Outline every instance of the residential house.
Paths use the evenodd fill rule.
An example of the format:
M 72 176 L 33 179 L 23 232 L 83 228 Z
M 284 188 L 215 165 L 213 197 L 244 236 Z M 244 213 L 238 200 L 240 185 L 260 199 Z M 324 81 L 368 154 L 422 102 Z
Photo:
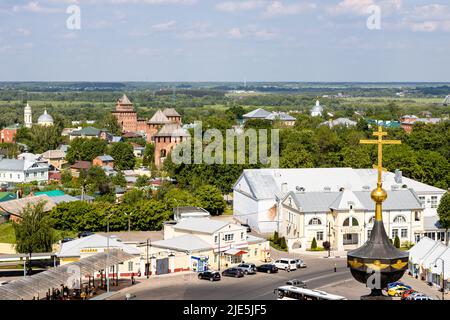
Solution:
M 22 183 L 26 183 L 35 181 L 39 183 L 48 182 L 49 164 L 39 161 L 34 161 L 11 159 L 0 159 L 0 184 L 4 184 L 13 185 Z
M 338 126 L 353 127 L 357 125 L 357 122 L 352 120 L 348 118 L 337 118 L 337 119 L 326 121 L 320 124 L 322 125 L 326 125 L 331 128 Z
M 67 161 L 65 160 L 66 154 L 67 153 L 62 150 L 48 150 L 42 154 L 42 158 L 57 169 L 61 171 L 66 163 L 67 165 Z
M 93 164 L 94 166 L 107 167 L 114 168 L 114 158 L 113 158 L 109 155 L 101 155 L 103 156 L 98 156 L 93 160 Z
M 71 173 L 73 177 L 79 177 L 81 172 L 87 173 L 87 172 L 91 167 L 92 166 L 91 162 L 87 161 L 77 161 L 72 165 L 70 167 Z

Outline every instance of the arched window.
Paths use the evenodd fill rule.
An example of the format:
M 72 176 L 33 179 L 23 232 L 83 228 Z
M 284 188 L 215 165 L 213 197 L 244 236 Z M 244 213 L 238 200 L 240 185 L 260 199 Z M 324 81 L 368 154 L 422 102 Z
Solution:
M 344 226 L 358 226 L 359 224 L 356 218 L 352 217 L 347 218 L 344 222 L 343 225 Z
M 322 224 L 320 219 L 318 218 L 313 218 L 309 221 L 309 225 L 320 225 Z
M 373 224 L 375 221 L 375 217 L 374 216 L 370 218 L 369 223 L 369 224 Z
M 400 215 L 399 215 L 395 217 L 393 221 L 395 223 L 406 223 L 406 218 L 404 216 Z

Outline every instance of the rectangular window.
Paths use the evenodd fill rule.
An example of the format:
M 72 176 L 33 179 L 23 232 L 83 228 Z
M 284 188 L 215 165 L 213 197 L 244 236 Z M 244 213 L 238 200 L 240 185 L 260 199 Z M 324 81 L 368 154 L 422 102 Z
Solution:
M 402 229 L 401 230 L 401 238 L 407 238 L 408 236 L 408 229 L 404 228 Z
M 415 221 L 420 221 L 420 213 L 416 211 L 415 214 Z
M 128 263 L 128 271 L 131 272 L 133 271 L 133 262 L 131 261 L 129 262 Z
M 425 197 L 423 196 L 419 196 L 419 199 L 422 205 L 422 207 L 425 207 Z
M 244 238 L 244 232 L 241 232 L 241 240 L 245 239 Z
M 368 230 L 367 233 L 367 238 L 370 239 L 371 233 L 372 230 Z
M 392 229 L 392 239 L 394 240 L 397 235 L 398 237 L 398 229 Z
M 317 241 L 323 241 L 324 233 L 323 231 L 318 231 L 316 234 Z
M 225 238 L 225 241 L 233 241 L 234 237 L 234 234 L 226 234 L 224 238 Z
M 431 196 L 431 208 L 437 208 L 438 204 L 437 206 L 437 196 Z
M 217 243 L 218 243 L 218 236 L 216 236 L 218 235 L 214 236 L 214 242 Z

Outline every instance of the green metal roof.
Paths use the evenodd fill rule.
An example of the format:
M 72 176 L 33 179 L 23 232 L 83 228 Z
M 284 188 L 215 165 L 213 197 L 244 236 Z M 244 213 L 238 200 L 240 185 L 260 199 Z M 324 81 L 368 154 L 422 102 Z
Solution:
M 16 199 L 16 195 L 15 193 L 5 192 L 0 192 L 0 202 L 6 202 L 4 201 L 14 200 Z

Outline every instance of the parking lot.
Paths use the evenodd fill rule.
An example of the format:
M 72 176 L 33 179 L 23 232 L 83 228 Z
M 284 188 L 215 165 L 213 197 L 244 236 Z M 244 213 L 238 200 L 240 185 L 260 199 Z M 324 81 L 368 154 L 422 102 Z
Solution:
M 276 299 L 273 290 L 278 287 L 285 285 L 288 280 L 294 279 L 298 279 L 306 282 L 308 288 L 318 288 L 331 283 L 341 282 L 347 279 L 351 279 L 351 275 L 346 265 L 345 259 L 304 258 L 309 267 L 289 272 L 280 269 L 278 273 L 270 274 L 259 272 L 253 275 L 247 275 L 242 278 L 226 277 L 222 277 L 220 281 L 211 282 L 207 280 L 199 280 L 196 273 L 175 274 L 156 277 L 144 280 L 132 287 L 123 290 L 110 299 L 123 300 L 126 293 L 134 294 L 137 299 L 151 300 L 155 299 L 171 299 L 180 300 L 184 299 L 201 300 L 272 300 Z M 336 263 L 336 272 L 334 272 L 334 267 Z

